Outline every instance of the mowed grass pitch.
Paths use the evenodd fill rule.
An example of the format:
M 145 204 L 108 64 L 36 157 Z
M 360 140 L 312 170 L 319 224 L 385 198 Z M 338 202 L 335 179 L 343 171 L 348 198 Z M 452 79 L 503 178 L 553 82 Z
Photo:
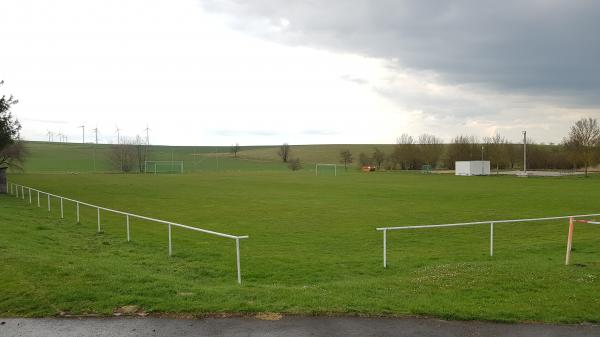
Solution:
M 576 225 L 573 262 L 579 265 L 564 266 L 567 225 L 565 221 L 495 225 L 495 257 L 489 257 L 489 226 L 389 232 L 389 269 L 382 269 L 382 235 L 374 228 L 387 225 L 412 225 L 599 212 L 600 178 L 561 178 L 465 177 L 403 173 L 356 173 L 315 177 L 312 172 L 239 172 L 175 175 L 65 174 L 26 174 L 9 176 L 13 181 L 81 200 L 131 212 L 238 235 L 251 235 L 241 243 L 243 285 L 235 283 L 235 241 L 179 229 L 173 231 L 174 257 L 167 256 L 167 228 L 163 225 L 132 220 L 132 243 L 125 241 L 124 218 L 103 213 L 103 233 L 96 234 L 96 210 L 82 208 L 82 225 L 75 224 L 74 205 L 65 204 L 65 220 L 58 220 L 58 201 L 54 201 L 52 214 L 46 214 L 44 199 L 41 210 L 13 197 L 0 197 L 0 316 L 45 316 L 64 312 L 76 314 L 92 313 L 109 314 L 117 307 L 134 304 L 150 312 L 204 313 L 223 312 L 277 312 L 311 314 L 426 315 L 456 319 L 567 322 L 600 322 L 600 227 Z

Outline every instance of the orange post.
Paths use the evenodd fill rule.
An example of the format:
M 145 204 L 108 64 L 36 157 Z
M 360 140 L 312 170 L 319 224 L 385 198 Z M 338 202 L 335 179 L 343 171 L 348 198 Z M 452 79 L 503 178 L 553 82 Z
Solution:
M 574 223 L 573 218 L 569 218 L 569 228 L 567 246 L 566 256 L 565 265 L 569 265 L 570 261 L 571 254 L 572 248 L 572 241 L 573 237 Z

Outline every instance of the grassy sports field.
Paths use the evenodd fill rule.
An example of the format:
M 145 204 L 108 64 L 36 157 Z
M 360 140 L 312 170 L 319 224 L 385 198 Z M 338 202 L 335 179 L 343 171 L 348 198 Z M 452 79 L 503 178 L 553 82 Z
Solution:
M 262 171 L 287 170 L 286 165 L 280 162 L 277 154 L 278 146 L 244 146 L 238 154 L 239 158 L 233 158 L 229 146 L 169 146 L 151 145 L 148 149 L 147 160 L 158 161 L 184 161 L 184 169 L 186 173 L 195 172 L 218 171 Z M 26 142 L 30 154 L 25 169 L 29 172 L 94 172 L 94 164 L 97 172 L 116 172 L 116 168 L 108 160 L 112 145 L 104 144 L 52 143 L 43 142 Z M 312 168 L 315 163 L 338 163 L 340 150 L 349 149 L 357 159 L 360 152 L 370 155 L 377 148 L 390 153 L 393 149 L 393 145 L 363 145 L 357 144 L 345 145 L 306 145 L 292 146 L 290 158 L 300 158 L 306 168 Z
M 359 173 L 354 171 L 334 177 L 325 173 L 317 178 L 311 170 L 293 172 L 267 167 L 263 170 L 210 171 L 176 175 L 27 173 L 9 175 L 11 180 L 62 195 L 113 208 L 237 235 L 251 235 L 241 245 L 243 284 L 238 286 L 235 277 L 235 245 L 234 241 L 179 229 L 173 230 L 174 256 L 167 256 L 167 231 L 164 225 L 132 220 L 132 242 L 126 243 L 123 217 L 103 214 L 103 233 L 96 234 L 96 210 L 82 208 L 82 224 L 75 224 L 75 206 L 65 204 L 65 220 L 59 220 L 56 200 L 51 213 L 9 196 L 0 197 L 2 237 L 0 243 L 0 316 L 44 316 L 63 312 L 77 314 L 94 313 L 109 314 L 117 307 L 134 304 L 150 312 L 204 313 L 223 312 L 277 312 L 311 314 L 426 315 L 458 319 L 566 322 L 600 321 L 600 227 L 577 225 L 572 266 L 563 266 L 567 226 L 564 221 L 496 225 L 494 258 L 488 256 L 489 226 L 389 232 L 389 269 L 382 269 L 381 234 L 374 228 L 387 225 L 412 225 L 599 212 L 600 179 L 576 177 L 547 178 L 475 177 L 397 172 Z

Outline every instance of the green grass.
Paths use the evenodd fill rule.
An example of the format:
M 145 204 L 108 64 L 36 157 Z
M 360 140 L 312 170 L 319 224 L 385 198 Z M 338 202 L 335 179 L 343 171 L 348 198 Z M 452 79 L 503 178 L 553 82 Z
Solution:
M 278 146 L 254 146 L 242 147 L 237 159 L 233 157 L 228 146 L 166 146 L 150 145 L 148 152 L 147 160 L 161 161 L 176 160 L 184 161 L 184 172 L 229 171 L 278 171 L 287 170 L 286 165 L 280 162 L 277 152 Z M 116 171 L 109 161 L 109 157 L 111 145 L 103 144 L 51 143 L 44 142 L 25 142 L 30 154 L 26 163 L 26 172 L 94 172 L 94 157 L 97 172 L 112 172 Z M 376 147 L 391 153 L 393 145 L 354 145 L 306 145 L 292 146 L 291 157 L 299 157 L 306 168 L 312 169 L 314 163 L 339 163 L 339 152 L 344 149 L 350 149 L 357 160 L 360 151 L 370 155 Z
M 237 235 L 251 235 L 241 243 L 243 285 L 236 285 L 234 241 L 179 229 L 173 231 L 174 257 L 167 257 L 167 233 L 164 225 L 132 220 L 132 243 L 125 242 L 124 218 L 103 213 L 103 233 L 96 234 L 95 210 L 82 208 L 82 225 L 75 224 L 74 205 L 66 204 L 64 220 L 58 220 L 56 200 L 51 214 L 39 209 L 13 197 L 0 197 L 0 316 L 46 316 L 61 312 L 109 314 L 117 307 L 134 303 L 151 312 L 205 313 L 212 312 L 262 312 L 267 311 L 308 314 L 425 315 L 456 319 L 476 319 L 505 321 L 600 322 L 600 228 L 589 225 L 576 225 L 573 266 L 564 266 L 566 221 L 495 225 L 495 257 L 488 257 L 489 231 L 488 226 L 389 232 L 389 269 L 382 269 L 381 234 L 374 228 L 387 225 L 412 225 L 599 212 L 600 177 L 580 178 L 460 177 L 411 173 L 349 173 L 335 177 L 324 175 L 315 178 L 310 171 L 230 171 L 173 175 L 69 174 L 12 174 L 9 178 L 17 182 L 96 204 Z

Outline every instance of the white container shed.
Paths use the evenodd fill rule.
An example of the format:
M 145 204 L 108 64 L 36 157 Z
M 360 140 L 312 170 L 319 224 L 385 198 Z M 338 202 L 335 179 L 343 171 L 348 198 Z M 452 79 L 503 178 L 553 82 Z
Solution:
M 473 176 L 486 175 L 490 175 L 490 161 L 455 161 L 455 175 L 460 176 Z

